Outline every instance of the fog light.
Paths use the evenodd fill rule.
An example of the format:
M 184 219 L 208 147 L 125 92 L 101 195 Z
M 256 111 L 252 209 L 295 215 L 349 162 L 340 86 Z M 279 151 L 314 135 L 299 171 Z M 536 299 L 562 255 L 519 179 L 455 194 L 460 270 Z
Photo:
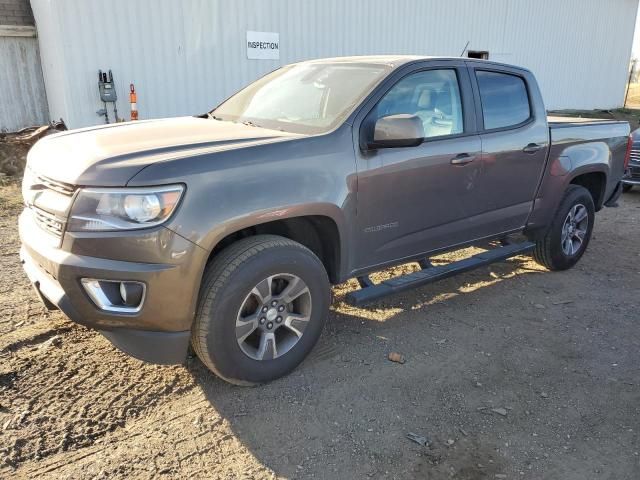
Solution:
M 137 282 L 121 282 L 119 287 L 121 297 L 124 305 L 130 307 L 135 307 L 141 304 L 144 292 L 144 284 Z
M 136 313 L 140 311 L 143 305 L 146 291 L 146 287 L 144 283 L 135 281 L 125 281 L 103 280 L 83 278 L 81 282 L 86 292 L 97 307 L 102 310 L 121 313 Z

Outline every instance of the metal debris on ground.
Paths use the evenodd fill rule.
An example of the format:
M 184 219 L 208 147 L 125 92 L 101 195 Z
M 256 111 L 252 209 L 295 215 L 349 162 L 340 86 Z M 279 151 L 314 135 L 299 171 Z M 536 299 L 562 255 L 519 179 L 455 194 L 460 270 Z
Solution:
M 65 131 L 67 128 L 64 121 L 60 120 L 46 125 L 27 127 L 15 132 L 4 132 L 0 133 L 0 140 L 9 143 L 34 142 L 45 135 L 48 131 Z
M 53 346 L 59 347 L 62 343 L 62 337 L 59 335 L 55 335 L 47 340 L 41 344 L 40 344 L 39 348 L 42 349 L 47 348 Z
M 62 131 L 67 129 L 63 122 L 61 121 L 42 126 L 37 126 L 25 128 L 16 132 L 4 132 L 0 131 L 0 176 L 21 176 L 24 169 L 26 156 L 28 151 L 35 142 L 44 136 L 51 133 Z
M 408 432 L 406 436 L 408 439 L 422 446 L 426 446 L 430 444 L 430 442 L 428 438 L 424 436 L 422 436 L 412 432 Z

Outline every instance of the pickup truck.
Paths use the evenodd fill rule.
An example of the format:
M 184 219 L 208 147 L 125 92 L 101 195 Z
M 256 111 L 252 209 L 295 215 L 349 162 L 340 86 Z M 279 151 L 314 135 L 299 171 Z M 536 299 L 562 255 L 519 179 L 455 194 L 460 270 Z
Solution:
M 640 129 L 636 129 L 631 133 L 632 141 L 632 146 L 631 148 L 628 169 L 622 180 L 623 186 L 623 192 L 628 192 L 632 190 L 634 186 L 636 187 L 640 186 Z
M 73 321 L 98 330 L 125 353 L 153 363 L 182 363 L 191 345 L 204 364 L 223 379 L 238 384 L 260 384 L 289 373 L 306 357 L 320 336 L 331 304 L 330 286 L 357 277 L 362 288 L 351 292 L 347 300 L 359 305 L 460 272 L 528 252 L 548 270 L 566 270 L 577 263 L 588 247 L 596 211 L 616 203 L 629 157 L 629 124 L 615 121 L 548 118 L 536 80 L 527 69 L 482 60 L 404 56 L 371 56 L 324 59 L 292 64 L 269 73 L 201 116 L 113 124 L 60 133 L 40 140 L 29 153 L 23 184 L 25 208 L 20 217 L 21 261 L 39 296 L 50 309 L 59 308 Z M 428 256 L 490 241 L 497 247 L 450 265 L 431 266 Z M 375 285 L 368 273 L 406 262 L 418 262 L 423 269 Z M 508 241 L 515 234 L 524 241 Z

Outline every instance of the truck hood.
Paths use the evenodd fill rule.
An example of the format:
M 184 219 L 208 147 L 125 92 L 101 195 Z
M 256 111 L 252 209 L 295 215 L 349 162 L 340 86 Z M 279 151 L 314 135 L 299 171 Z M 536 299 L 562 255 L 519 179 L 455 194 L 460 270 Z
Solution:
M 36 143 L 29 153 L 27 165 L 35 174 L 68 184 L 86 186 L 123 186 L 137 173 L 145 167 L 156 162 L 218 151 L 298 138 L 300 135 L 235 123 L 194 117 L 175 118 L 132 122 L 79 129 L 48 136 Z

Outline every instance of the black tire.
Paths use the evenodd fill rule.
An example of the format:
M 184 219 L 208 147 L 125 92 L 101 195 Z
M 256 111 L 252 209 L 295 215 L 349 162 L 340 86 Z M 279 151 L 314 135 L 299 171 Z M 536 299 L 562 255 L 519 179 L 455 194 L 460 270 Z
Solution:
M 196 353 L 203 363 L 218 376 L 231 383 L 241 385 L 253 385 L 267 382 L 285 375 L 295 369 L 314 347 L 323 329 L 330 305 L 330 285 L 324 266 L 315 254 L 299 243 L 274 235 L 260 235 L 240 240 L 223 250 L 206 269 L 203 278 L 196 315 L 192 330 L 191 343 Z M 259 360 L 250 357 L 242 350 L 236 335 L 236 320 L 252 289 L 267 278 L 284 273 L 294 275 L 306 283 L 311 304 L 309 319 L 299 340 L 285 353 L 275 358 Z
M 587 248 L 593 229 L 595 217 L 595 209 L 593 200 L 589 191 L 582 186 L 570 185 L 567 190 L 544 237 L 537 241 L 533 256 L 537 263 L 553 271 L 570 269 L 579 261 Z M 583 205 L 587 211 L 588 223 L 582 244 L 574 254 L 566 254 L 562 247 L 562 234 L 563 226 L 570 211 L 577 205 Z
M 623 184 L 622 189 L 624 194 L 632 190 L 633 186 L 634 185 L 628 184 Z

